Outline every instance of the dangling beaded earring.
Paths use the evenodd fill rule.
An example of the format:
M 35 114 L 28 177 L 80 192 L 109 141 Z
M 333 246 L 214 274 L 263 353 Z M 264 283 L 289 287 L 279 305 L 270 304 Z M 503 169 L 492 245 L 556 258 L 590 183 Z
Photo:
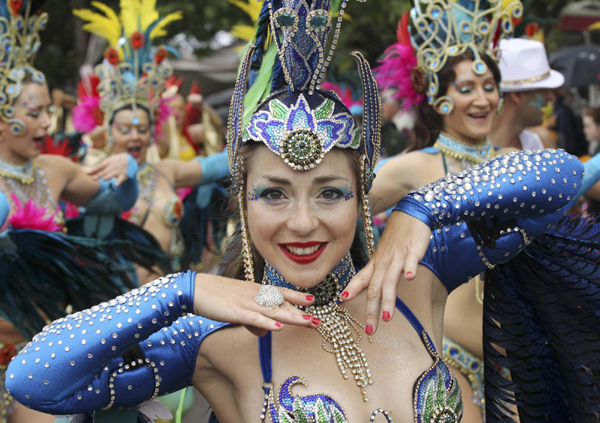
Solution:
M 448 115 L 452 113 L 454 109 L 454 104 L 453 100 L 449 97 L 448 96 L 445 96 L 441 97 L 435 102 L 434 107 L 438 107 L 441 114 L 446 115 Z
M 368 165 L 366 156 L 363 156 L 361 160 L 362 161 L 361 166 L 360 184 L 362 207 L 362 214 L 367 251 L 369 259 L 373 256 L 375 248 L 375 242 L 373 232 L 373 225 L 369 202 L 366 189 L 368 181 Z
M 243 252 L 242 250 L 244 265 L 245 279 L 249 282 L 255 282 L 255 281 L 251 248 L 247 229 L 245 211 L 244 205 L 245 185 L 244 181 L 240 180 L 238 192 L 238 199 L 240 211 L 240 223 L 242 232 Z M 240 166 L 243 170 L 243 161 Z

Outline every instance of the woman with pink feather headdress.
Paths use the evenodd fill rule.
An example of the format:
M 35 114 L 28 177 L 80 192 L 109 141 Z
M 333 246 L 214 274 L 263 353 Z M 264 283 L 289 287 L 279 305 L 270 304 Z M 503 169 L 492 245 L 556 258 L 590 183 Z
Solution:
M 393 157 L 381 164 L 373 189 L 373 196 L 378 200 L 373 208 L 375 212 L 383 211 L 411 190 L 436 180 L 451 172 L 457 172 L 481 163 L 496 155 L 510 150 L 496 151 L 488 138 L 495 115 L 501 111 L 500 73 L 497 64 L 497 46 L 501 38 L 510 36 L 512 29 L 504 24 L 521 13 L 522 7 L 519 2 L 511 3 L 506 9 L 482 7 L 480 12 L 466 13 L 460 8 L 470 9 L 466 3 L 480 4 L 476 1 L 465 0 L 454 3 L 449 2 L 443 11 L 423 11 L 418 0 L 412 12 L 403 14 L 397 30 L 398 42 L 387 49 L 374 72 L 381 90 L 388 93 L 391 102 L 396 104 L 399 110 L 410 113 L 415 119 L 407 154 Z M 478 423 L 485 421 L 485 406 L 483 352 L 483 329 L 481 324 L 483 288 L 481 278 L 477 277 L 456 290 L 448 299 L 445 315 L 444 336 L 444 358 L 455 374 L 465 398 L 463 422 Z M 479 29 L 467 33 L 462 30 L 475 26 Z M 414 28 L 411 36 L 410 19 Z M 501 27 L 493 27 L 503 21 Z

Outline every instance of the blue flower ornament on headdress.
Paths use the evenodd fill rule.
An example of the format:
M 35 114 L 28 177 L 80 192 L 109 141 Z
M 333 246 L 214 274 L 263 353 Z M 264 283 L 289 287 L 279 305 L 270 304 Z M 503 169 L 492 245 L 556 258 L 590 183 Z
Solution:
M 15 118 L 14 101 L 21 95 L 23 81 L 29 76 L 36 83 L 43 84 L 46 80 L 44 74 L 33 67 L 33 62 L 41 44 L 39 32 L 47 28 L 48 14 L 39 12 L 45 0 L 0 0 L 0 119 L 10 124 L 10 130 L 13 135 L 22 136 L 28 131 L 24 122 Z
M 320 84 L 331 60 L 338 40 L 347 0 L 338 1 L 337 17 L 332 17 L 331 0 L 265 0 L 259 19 L 255 37 L 246 50 L 235 87 L 229 115 L 228 152 L 234 187 L 243 192 L 243 182 L 240 178 L 242 165 L 239 153 L 242 145 L 252 142 L 262 142 L 274 153 L 280 156 L 289 166 L 298 171 L 305 171 L 315 168 L 334 147 L 359 150 L 361 154 L 361 193 L 369 253 L 372 253 L 373 243 L 367 195 L 370 190 L 374 176 L 373 172 L 380 150 L 381 105 L 378 88 L 368 63 L 360 53 L 354 52 L 361 76 L 364 99 L 364 111 L 362 132 L 348 109 L 334 91 L 321 90 Z M 258 106 L 253 106 L 249 118 L 244 123 L 245 91 L 255 82 L 258 67 L 262 83 L 268 79 L 270 87 Z M 247 267 L 246 278 L 252 280 L 252 271 Z M 328 40 L 333 28 L 334 35 L 328 50 Z M 266 61 L 271 52 L 275 58 L 272 62 Z

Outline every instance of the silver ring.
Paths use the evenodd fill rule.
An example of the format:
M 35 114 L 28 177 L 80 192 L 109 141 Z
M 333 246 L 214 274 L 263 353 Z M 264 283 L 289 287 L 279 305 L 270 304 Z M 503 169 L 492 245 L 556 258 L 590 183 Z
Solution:
M 276 287 L 271 285 L 262 285 L 260 288 L 258 293 L 255 297 L 255 302 L 259 305 L 264 307 L 268 307 L 279 306 L 283 304 L 285 300 L 283 295 L 281 291 Z

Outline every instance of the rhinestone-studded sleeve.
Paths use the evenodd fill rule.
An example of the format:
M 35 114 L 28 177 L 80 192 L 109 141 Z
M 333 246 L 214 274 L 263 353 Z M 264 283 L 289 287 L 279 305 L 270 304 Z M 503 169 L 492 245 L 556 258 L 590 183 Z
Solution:
M 394 210 L 402 211 L 423 221 L 432 229 L 442 228 L 455 223 L 489 217 L 517 215 L 521 217 L 533 217 L 568 210 L 580 187 L 583 176 L 583 165 L 577 158 L 561 150 L 548 149 L 543 151 L 526 151 L 514 152 L 499 156 L 475 167 L 456 173 L 449 174 L 444 178 L 411 192 L 400 201 Z
M 134 406 L 156 396 L 176 391 L 190 385 L 200 344 L 207 335 L 226 325 L 186 313 L 193 310 L 193 301 L 195 273 L 189 272 L 184 274 L 166 276 L 109 302 L 55 321 L 34 338 L 9 365 L 6 374 L 6 386 L 16 400 L 28 407 L 51 414 L 69 414 L 84 413 L 103 408 Z

